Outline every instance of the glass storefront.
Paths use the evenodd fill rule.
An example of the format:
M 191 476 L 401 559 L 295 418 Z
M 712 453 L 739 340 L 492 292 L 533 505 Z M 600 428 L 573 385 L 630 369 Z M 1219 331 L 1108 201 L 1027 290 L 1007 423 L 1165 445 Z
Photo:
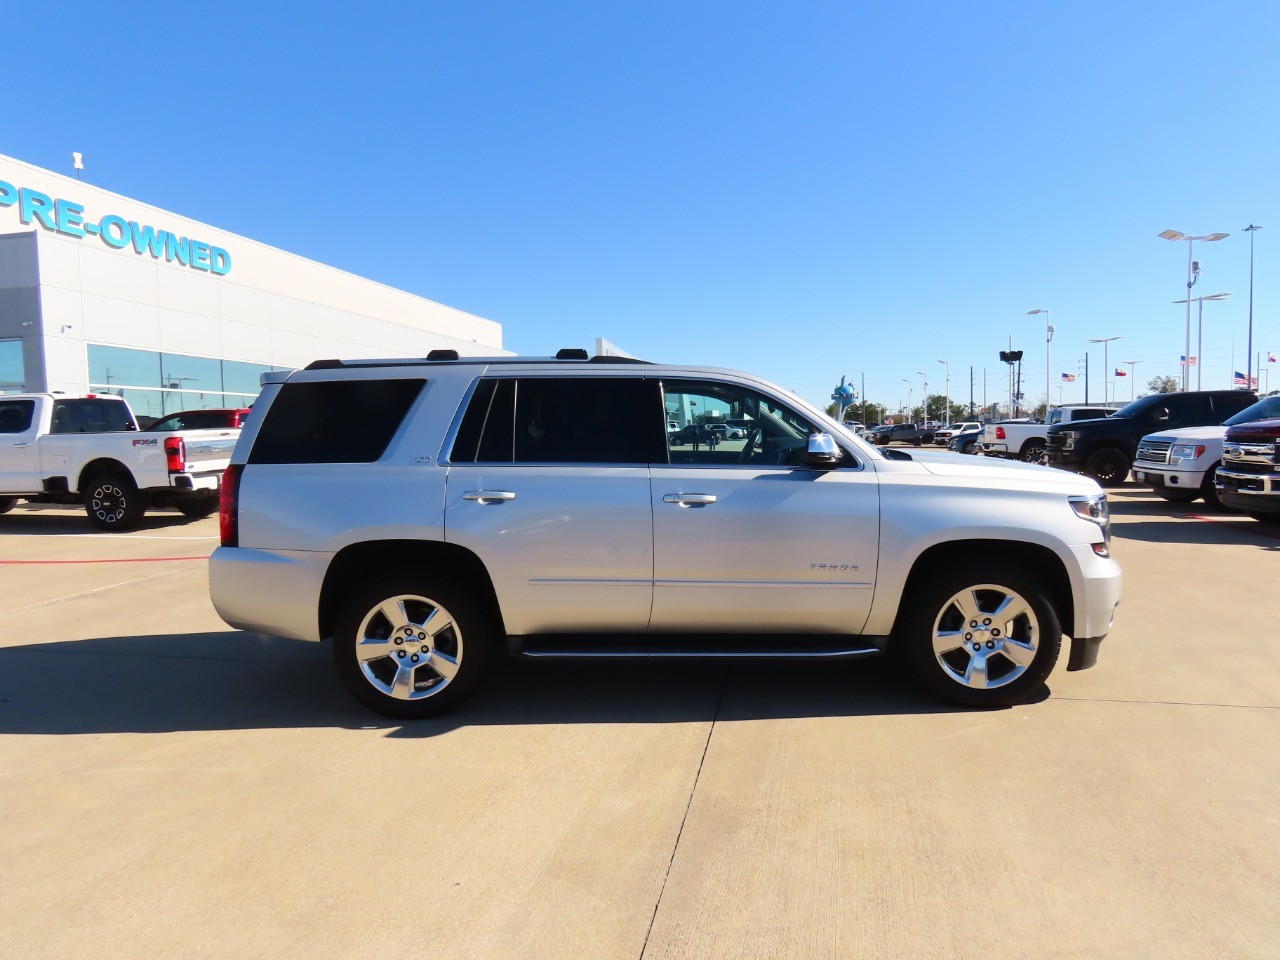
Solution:
M 89 391 L 124 396 L 143 426 L 162 416 L 183 410 L 248 407 L 259 394 L 259 374 L 278 368 L 267 365 L 95 344 L 88 344 Z M 21 369 L 21 354 L 19 350 L 19 373 Z
M 21 340 L 17 339 L 0 340 L 0 393 L 20 393 L 24 391 L 23 345 Z

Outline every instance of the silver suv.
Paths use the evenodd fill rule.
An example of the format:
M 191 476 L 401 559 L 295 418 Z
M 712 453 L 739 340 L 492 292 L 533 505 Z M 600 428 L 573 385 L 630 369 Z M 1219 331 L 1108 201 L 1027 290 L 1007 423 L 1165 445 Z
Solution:
M 855 658 L 899 649 L 924 685 L 948 701 L 977 707 L 1013 703 L 1046 680 L 1058 657 L 1064 633 L 1073 638 L 1068 669 L 1091 667 L 1119 600 L 1121 571 L 1110 555 L 1107 498 L 1093 481 L 1062 471 L 935 452 L 878 451 L 787 391 L 748 375 L 723 370 L 656 365 L 563 350 L 556 359 L 460 359 L 449 351 L 410 361 L 319 361 L 301 372 L 269 374 L 222 485 L 221 546 L 210 559 L 211 594 L 220 616 L 237 628 L 312 642 L 330 638 L 338 671 L 356 698 L 376 711 L 401 719 L 434 715 L 456 706 L 473 688 L 496 649 L 528 657 L 713 656 Z M 743 426 L 735 438 L 671 426 L 728 422 Z

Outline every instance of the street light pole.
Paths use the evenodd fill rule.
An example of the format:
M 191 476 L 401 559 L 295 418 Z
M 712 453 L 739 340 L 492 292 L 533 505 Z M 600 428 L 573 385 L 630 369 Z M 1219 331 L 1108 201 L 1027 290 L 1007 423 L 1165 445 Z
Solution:
M 923 418 L 926 423 L 929 421 L 929 411 L 928 404 L 929 400 L 927 380 L 927 375 L 923 370 L 915 372 L 923 377 L 923 392 L 922 396 L 923 412 Z
M 1202 372 L 1204 364 L 1203 357 L 1203 302 L 1208 301 L 1219 301 L 1229 298 L 1230 293 L 1218 293 L 1211 295 L 1207 295 L 1189 299 L 1198 304 L 1198 315 L 1197 330 L 1198 342 L 1196 362 L 1197 366 L 1197 390 L 1202 389 Z M 1173 301 L 1176 305 L 1187 301 Z
M 1253 323 L 1253 298 L 1254 276 L 1254 233 L 1263 227 L 1251 224 L 1243 229 L 1250 234 L 1250 278 L 1248 324 L 1248 331 L 1246 389 L 1252 386 L 1252 360 L 1253 356 L 1252 345 Z
M 1131 383 L 1131 402 L 1133 401 L 1135 394 L 1135 377 L 1136 373 L 1133 368 L 1142 361 L 1126 361 L 1125 364 L 1131 367 L 1130 375 Z
M 1174 230 L 1165 230 L 1158 235 L 1162 238 L 1172 241 L 1187 241 L 1188 248 L 1187 297 L 1185 320 L 1185 338 L 1182 391 L 1187 391 L 1189 387 L 1190 349 L 1190 321 L 1191 309 L 1190 305 L 1191 291 L 1198 277 L 1198 271 L 1192 257 L 1193 246 L 1195 241 L 1215 242 L 1226 238 L 1230 234 L 1219 232 L 1201 236 L 1190 236 Z
M 1093 338 L 1088 341 L 1092 343 L 1103 343 L 1104 347 L 1104 407 L 1108 400 L 1108 386 L 1111 375 L 1111 369 L 1109 366 L 1109 356 L 1108 351 L 1109 343 L 1122 338 L 1121 336 L 1106 338 Z
M 944 365 L 946 372 L 945 404 L 944 417 L 944 426 L 950 426 L 950 403 L 949 380 L 949 361 L 945 360 L 936 361 Z
M 1026 313 L 1030 316 L 1038 315 L 1043 313 L 1046 317 L 1046 408 L 1045 419 L 1048 420 L 1048 409 L 1050 402 L 1050 342 L 1056 329 L 1050 323 L 1050 308 L 1043 309 L 1033 309 Z

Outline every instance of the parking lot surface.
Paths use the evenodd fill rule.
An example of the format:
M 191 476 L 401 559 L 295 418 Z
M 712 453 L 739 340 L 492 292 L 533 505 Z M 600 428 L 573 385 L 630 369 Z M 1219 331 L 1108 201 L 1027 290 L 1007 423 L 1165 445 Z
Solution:
M 1113 495 L 1115 553 L 1126 569 L 1125 599 L 1096 669 L 1068 675 L 1060 664 L 1036 703 L 986 713 L 950 709 L 923 696 L 887 662 L 828 664 L 501 663 L 474 699 L 446 719 L 399 725 L 362 710 L 343 691 L 324 648 L 229 631 L 208 603 L 205 558 L 217 543 L 217 522 L 156 512 L 132 535 L 94 534 L 79 510 L 20 507 L 0 522 L 0 956 L 7 958 L 333 957 L 636 958 L 717 957 L 1179 958 L 1280 956 L 1280 647 L 1273 599 L 1280 572 L 1280 538 L 1248 518 L 1201 514 L 1130 487 Z

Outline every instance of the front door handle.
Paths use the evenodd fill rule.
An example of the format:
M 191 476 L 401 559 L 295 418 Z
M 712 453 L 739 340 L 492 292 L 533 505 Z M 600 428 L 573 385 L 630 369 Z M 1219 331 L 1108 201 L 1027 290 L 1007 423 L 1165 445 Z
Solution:
M 509 491 L 501 491 L 471 490 L 464 493 L 462 497 L 466 500 L 484 503 L 511 501 L 516 498 L 516 493 Z
M 26 447 L 30 446 L 30 442 L 14 442 L 12 445 L 15 447 Z
M 717 501 L 717 495 L 689 493 L 664 494 L 663 501 L 667 503 L 672 503 L 683 507 L 711 505 Z

